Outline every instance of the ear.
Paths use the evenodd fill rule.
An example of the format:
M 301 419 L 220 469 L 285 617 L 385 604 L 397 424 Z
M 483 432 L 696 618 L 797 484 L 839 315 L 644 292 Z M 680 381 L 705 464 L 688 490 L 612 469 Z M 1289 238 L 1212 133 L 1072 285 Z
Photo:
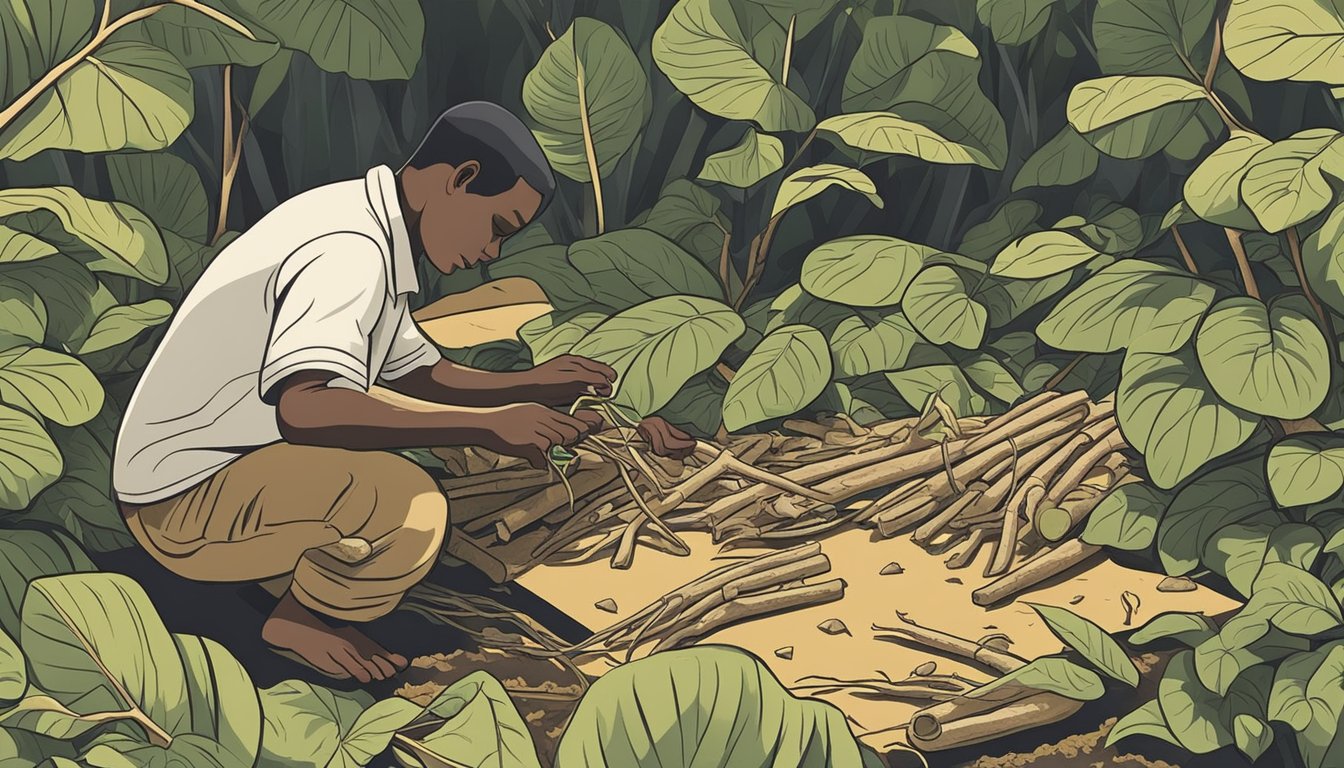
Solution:
M 449 180 L 447 191 L 451 193 L 460 190 L 464 190 L 471 181 L 479 175 L 480 169 L 479 161 L 469 160 L 458 165 L 453 172 Z

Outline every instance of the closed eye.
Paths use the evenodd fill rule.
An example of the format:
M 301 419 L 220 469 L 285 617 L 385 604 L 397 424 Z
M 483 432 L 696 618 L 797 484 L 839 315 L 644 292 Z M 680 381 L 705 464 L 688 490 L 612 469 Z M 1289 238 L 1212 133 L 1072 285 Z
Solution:
M 492 218 L 492 230 L 495 237 L 500 238 L 505 238 L 517 232 L 519 228 L 515 223 L 509 221 L 496 213 Z

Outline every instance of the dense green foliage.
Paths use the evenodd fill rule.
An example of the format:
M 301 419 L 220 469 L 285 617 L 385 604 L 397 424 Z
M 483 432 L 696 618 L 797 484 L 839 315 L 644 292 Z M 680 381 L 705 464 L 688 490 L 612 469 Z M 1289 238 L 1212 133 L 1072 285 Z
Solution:
M 1114 395 L 1124 437 L 1144 458 L 1150 483 L 1117 490 L 1087 520 L 1086 541 L 1150 556 L 1155 569 L 1197 577 L 1247 604 L 1221 627 L 1199 616 L 1159 616 L 1135 638 L 1189 645 L 1167 671 L 1157 699 L 1125 719 L 1112 735 L 1152 734 L 1201 753 L 1228 746 L 1256 758 L 1273 744 L 1311 768 L 1341 763 L 1344 571 L 1344 408 L 1338 328 L 1344 315 L 1344 111 L 1344 7 L 1339 0 L 737 0 L 496 2 L 180 0 L 152 3 L 26 0 L 0 6 L 0 506 L 15 525 L 57 524 L 92 551 L 129 543 L 109 495 L 108 458 L 121 407 L 174 306 L 227 238 L 290 194 L 403 156 L 438 110 L 461 98 L 492 98 L 526 115 L 563 182 L 559 200 L 484 270 L 424 280 L 432 297 L 504 275 L 535 279 L 556 308 L 512 340 L 449 353 L 478 367 L 513 368 L 570 351 L 606 360 L 622 373 L 616 403 L 639 415 L 658 413 L 701 434 L 769 427 L 795 412 L 841 411 L 862 422 L 919 412 L 934 393 L 960 415 L 1000 412 L 1025 393 L 1048 387 Z M 393 738 L 360 730 L 363 709 L 299 688 L 253 696 L 222 648 L 161 630 L 143 646 L 181 659 L 159 701 L 101 701 L 135 709 L 223 766 L 257 748 L 257 722 L 272 701 L 329 711 L 337 724 L 327 753 L 353 763 Z M 44 667 L 88 664 L 68 638 L 86 630 L 50 624 L 73 594 L 104 592 L 133 615 L 152 611 L 130 583 L 67 575 L 23 603 L 7 577 L 9 642 L 0 643 L 0 696 L 27 689 Z M 95 687 L 87 674 L 4 717 L 85 734 L 68 710 Z M 1088 627 L 1045 619 L 1103 673 L 1130 674 Z M 1022 676 L 1091 697 L 1096 674 L 1044 660 Z M 149 732 L 115 726 L 79 746 L 136 755 Z M 61 536 L 38 574 L 91 568 L 76 546 Z M 224 727 L 185 703 L 238 696 L 240 720 Z M 459 709 L 435 713 L 450 723 L 498 697 L 482 682 Z M 16 531 L 0 542 L 31 559 L 48 550 Z M 0 730 L 20 750 L 52 747 L 26 731 Z M 29 621 L 49 627 L 29 649 Z

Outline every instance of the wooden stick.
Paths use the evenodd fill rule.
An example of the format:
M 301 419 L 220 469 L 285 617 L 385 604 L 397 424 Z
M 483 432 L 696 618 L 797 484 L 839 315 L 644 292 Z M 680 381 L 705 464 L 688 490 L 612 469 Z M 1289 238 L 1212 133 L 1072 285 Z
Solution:
M 1100 552 L 1101 548 L 1072 538 L 1057 547 L 1047 551 L 972 593 L 972 600 L 976 605 L 985 607 L 997 604 L 1070 569 Z
M 985 543 L 989 541 L 992 532 L 988 528 L 980 527 L 972 529 L 966 547 L 948 559 L 945 566 L 951 569 L 961 569 L 969 566 Z
M 1052 542 L 1061 541 L 1098 506 L 1102 499 L 1112 490 L 1122 484 L 1129 482 L 1138 482 L 1138 478 L 1130 476 L 1118 478 L 1115 484 L 1106 489 L 1100 490 L 1084 486 L 1074 493 L 1087 490 L 1087 494 L 1082 500 L 1076 500 L 1058 507 L 1047 507 L 1042 509 L 1037 521 L 1036 530 L 1045 540 Z
M 693 639 L 709 635 L 726 626 L 769 614 L 827 603 L 843 599 L 845 582 L 839 578 L 822 583 L 783 589 L 762 594 L 741 596 L 712 610 L 695 623 L 667 636 L 656 645 L 653 652 L 675 648 Z
M 992 709 L 969 712 L 958 711 L 978 699 L 961 697 L 920 710 L 913 716 L 908 733 L 912 746 L 925 751 L 941 751 L 985 742 L 1011 734 L 1063 720 L 1079 711 L 1084 703 L 1049 692 L 1033 691 L 1006 705 L 995 702 Z
M 896 612 L 902 622 L 900 626 L 887 627 L 874 624 L 872 628 L 877 634 L 875 638 L 883 641 L 911 643 L 983 665 L 1004 675 L 1026 664 L 1026 660 L 1013 654 L 995 649 L 972 641 L 919 625 L 902 613 Z

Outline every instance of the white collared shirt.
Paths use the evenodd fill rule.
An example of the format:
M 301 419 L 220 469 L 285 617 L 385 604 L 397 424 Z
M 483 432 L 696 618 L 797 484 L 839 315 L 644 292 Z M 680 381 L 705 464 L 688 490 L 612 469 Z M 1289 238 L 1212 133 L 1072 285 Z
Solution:
M 307 191 L 281 204 L 220 252 L 182 302 L 136 388 L 120 427 L 113 462 L 113 486 L 120 500 L 140 504 L 161 500 L 198 484 L 248 450 L 281 440 L 274 410 L 278 384 L 295 372 L 310 370 L 336 373 L 338 385 L 366 390 L 378 380 L 388 381 L 442 359 L 438 349 L 424 337 L 410 317 L 407 297 L 419 290 L 415 267 L 391 169 L 379 165 L 361 179 L 338 182 Z

